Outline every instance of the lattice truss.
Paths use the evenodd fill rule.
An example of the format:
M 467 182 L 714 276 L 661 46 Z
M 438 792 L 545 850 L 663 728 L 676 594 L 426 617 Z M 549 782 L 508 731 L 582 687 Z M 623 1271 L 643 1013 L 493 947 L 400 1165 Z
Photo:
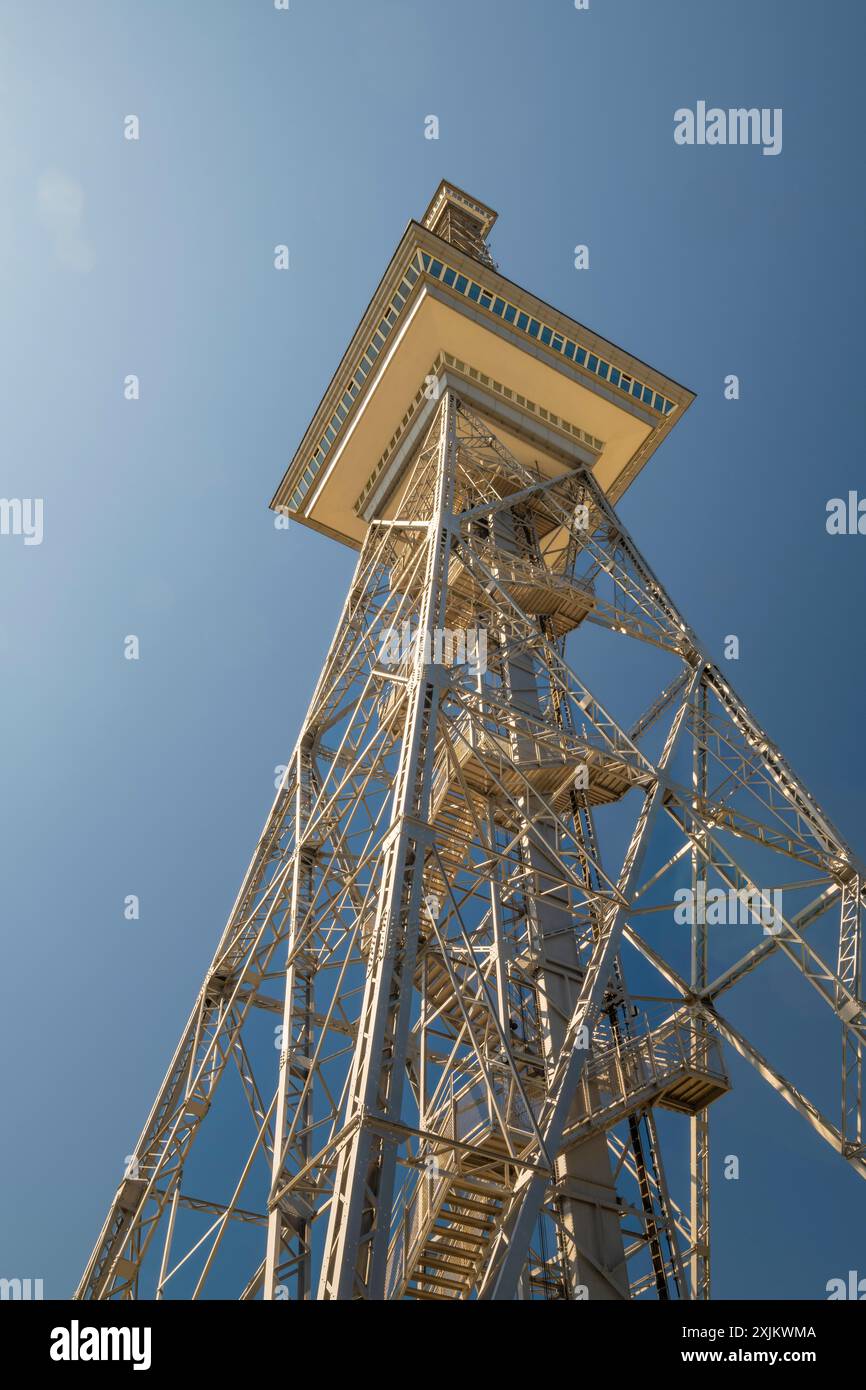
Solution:
M 688 628 L 587 470 L 550 477 L 515 460 L 485 422 L 447 389 L 417 451 L 393 517 L 371 523 L 340 621 L 289 767 L 192 1013 L 76 1295 L 82 1298 L 709 1298 L 709 1107 L 730 1089 L 725 1055 L 735 1050 L 859 1173 L 866 1176 L 862 1122 L 864 1015 L 860 976 L 864 869 Z M 811 1100 L 769 1057 L 805 1062 L 824 1090 Z M 610 686 L 605 706 L 570 665 L 565 646 Z M 676 918 L 687 889 L 691 921 Z

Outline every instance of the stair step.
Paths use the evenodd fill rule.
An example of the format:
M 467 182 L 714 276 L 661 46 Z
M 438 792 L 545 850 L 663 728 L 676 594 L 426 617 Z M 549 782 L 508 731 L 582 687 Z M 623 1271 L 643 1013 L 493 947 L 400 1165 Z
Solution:
M 501 1209 L 501 1204 L 494 1201 L 483 1202 L 473 1198 L 456 1195 L 452 1189 L 446 1200 L 448 1206 L 453 1208 L 455 1205 L 467 1209 L 470 1213 L 474 1212 L 482 1215 L 494 1217 Z
M 486 1182 L 481 1179 L 474 1179 L 461 1172 L 459 1178 L 450 1187 L 450 1193 L 457 1194 L 467 1193 L 502 1200 L 507 1190 L 504 1180 L 498 1185 L 492 1182 Z
M 441 1275 L 423 1273 L 419 1270 L 413 1274 L 412 1281 L 419 1284 L 429 1284 L 437 1288 L 452 1289 L 459 1293 L 465 1292 L 467 1287 L 467 1281 L 456 1281 Z
M 460 1245 L 460 1253 L 470 1260 L 477 1260 L 484 1251 L 489 1243 L 489 1232 L 481 1238 L 471 1247 Z M 443 1229 L 435 1226 L 432 1233 L 436 1238 L 433 1245 L 438 1245 L 443 1237 L 453 1240 L 457 1237 L 463 1238 L 464 1233 L 450 1228 Z
M 433 1234 L 448 1240 L 455 1242 L 455 1248 L 465 1251 L 466 1257 L 471 1258 L 476 1257 L 484 1249 L 487 1242 L 485 1236 L 472 1234 L 453 1225 L 449 1224 L 444 1226 L 436 1225 L 432 1228 L 431 1239 Z M 438 1239 L 435 1244 L 439 1244 Z
M 444 1210 L 441 1215 L 450 1217 L 449 1224 L 461 1227 L 466 1227 L 480 1231 L 489 1232 L 494 1223 L 492 1219 L 488 1220 L 467 1214 L 459 1213 L 446 1213 Z
M 433 1247 L 433 1252 L 429 1246 L 425 1246 L 424 1251 L 417 1264 L 417 1269 L 432 1267 L 434 1271 L 438 1269 L 447 1274 L 451 1273 L 466 1279 L 470 1278 L 474 1270 L 474 1260 L 470 1261 L 466 1253 L 462 1257 L 462 1261 L 458 1258 L 446 1259 L 439 1252 L 443 1247 Z
M 457 1226 L 466 1223 L 480 1223 L 480 1229 L 489 1230 L 496 1222 L 498 1211 L 486 1212 L 468 1212 L 459 1207 L 454 1207 L 447 1202 L 443 1208 L 443 1215 L 447 1215 L 448 1219 Z

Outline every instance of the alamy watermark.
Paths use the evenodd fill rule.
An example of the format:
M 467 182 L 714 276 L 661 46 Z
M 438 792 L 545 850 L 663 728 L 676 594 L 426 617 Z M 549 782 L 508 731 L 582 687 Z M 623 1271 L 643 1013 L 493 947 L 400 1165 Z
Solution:
M 474 677 L 487 672 L 487 633 L 485 628 L 455 629 L 435 627 L 432 633 L 415 628 L 407 620 L 399 627 L 383 627 L 378 659 L 382 665 L 395 667 L 412 662 L 425 665 L 465 666 Z
M 778 935 L 784 924 L 782 904 L 783 889 L 709 889 L 700 881 L 696 891 L 690 888 L 678 889 L 674 895 L 675 902 L 674 919 L 678 925 L 739 925 L 758 924 L 762 926 L 764 935 Z
M 0 1300 L 25 1301 L 44 1299 L 44 1281 L 41 1277 L 36 1279 L 24 1278 L 8 1278 L 2 1277 L 0 1281 Z
M 679 145 L 761 145 L 763 156 L 776 156 L 782 151 L 782 108 L 724 108 L 708 107 L 705 101 L 699 100 L 694 108 L 679 108 L 674 113 L 674 141 Z
M 825 525 L 827 533 L 831 535 L 866 535 L 866 497 L 860 498 L 856 490 L 849 490 L 847 498 L 830 498 L 826 504 L 827 515 Z
M 844 1300 L 861 1301 L 866 1300 L 866 1278 L 860 1278 L 857 1270 L 849 1270 L 847 1280 L 839 1277 L 830 1279 L 826 1285 L 828 1301 Z
M 43 498 L 0 498 L 0 536 L 22 536 L 26 545 L 41 545 L 43 537 Z
M 146 1327 L 82 1326 L 76 1318 L 67 1326 L 58 1326 L 51 1331 L 50 1360 L 58 1362 L 130 1362 L 134 1371 L 147 1370 L 151 1367 L 152 1328 Z

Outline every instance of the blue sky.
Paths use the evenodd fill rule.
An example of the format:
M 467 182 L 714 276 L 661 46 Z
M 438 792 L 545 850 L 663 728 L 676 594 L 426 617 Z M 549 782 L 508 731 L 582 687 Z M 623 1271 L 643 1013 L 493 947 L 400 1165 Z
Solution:
M 96 0 L 42 4 L 0 4 L 0 402 L 4 434 L 0 495 L 44 499 L 43 544 L 0 536 L 3 769 L 0 845 L 4 923 L 2 1275 L 45 1278 L 47 1296 L 65 1297 L 75 1284 L 210 958 L 312 689 L 354 561 L 351 553 L 297 526 L 278 532 L 266 505 L 401 234 L 445 175 L 500 211 L 492 248 L 503 273 L 698 392 L 696 404 L 623 501 L 622 517 L 712 653 L 734 632 L 742 645 L 732 680 L 848 839 L 865 851 L 862 610 L 866 537 L 826 535 L 826 500 L 866 486 L 863 458 L 863 8 L 853 3 L 596 0 L 582 13 L 569 1 L 292 0 L 287 14 L 267 0 Z M 722 1102 L 717 1151 L 742 1154 L 740 1183 L 717 1183 L 716 1296 L 822 1298 L 826 1280 L 866 1266 L 863 1183 L 741 1066 L 735 1100 Z M 674 110 L 697 103 L 784 109 L 783 153 L 674 145 Z M 290 245 L 291 271 L 273 270 L 274 244 Z M 802 1080 L 815 1071 L 805 1014 Z M 574 271 L 574 244 L 590 246 L 590 270 Z M 740 401 L 722 398 L 727 373 L 741 377 Z M 126 895 L 140 896 L 140 921 L 124 921 Z M 141 400 L 124 400 L 123 379 L 139 375 Z M 140 141 L 123 140 L 127 114 L 140 117 Z M 126 635 L 140 637 L 140 661 L 123 659 Z M 424 117 L 439 116 L 439 141 L 424 139 Z

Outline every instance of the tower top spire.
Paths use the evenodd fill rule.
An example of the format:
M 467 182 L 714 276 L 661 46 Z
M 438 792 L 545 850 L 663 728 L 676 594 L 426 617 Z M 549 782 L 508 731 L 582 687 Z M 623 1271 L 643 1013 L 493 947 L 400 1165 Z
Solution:
M 475 199 L 453 184 L 442 179 L 422 219 L 422 225 L 444 240 L 487 265 L 494 265 L 486 240 L 497 218 L 497 212 Z

